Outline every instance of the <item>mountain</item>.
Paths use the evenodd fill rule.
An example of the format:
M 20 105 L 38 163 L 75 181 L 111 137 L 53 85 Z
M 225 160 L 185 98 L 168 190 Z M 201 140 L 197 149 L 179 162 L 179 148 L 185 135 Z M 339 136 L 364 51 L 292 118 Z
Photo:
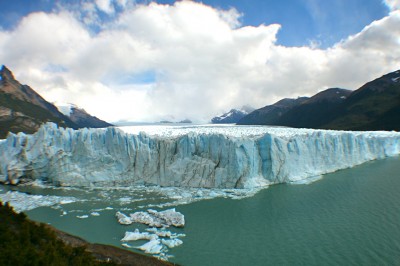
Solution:
M 186 124 L 190 124 L 193 122 L 189 119 L 185 119 L 180 121 L 177 123 Z
M 300 102 L 295 103 L 289 99 L 284 99 L 272 105 L 256 110 L 238 122 L 238 124 L 272 125 L 302 128 L 314 128 L 340 130 L 395 130 L 400 131 L 400 70 L 389 73 L 366 84 L 354 91 L 336 88 L 327 89 L 309 98 L 300 98 Z
M 211 122 L 215 124 L 223 124 L 236 123 L 241 119 L 250 113 L 250 112 L 254 111 L 254 108 L 247 106 L 243 106 L 240 110 L 238 109 L 232 109 L 228 112 L 223 114 L 223 115 L 215 117 L 211 119 Z
M 102 128 L 106 127 L 113 126 L 113 125 L 98 118 L 87 113 L 84 109 L 80 108 L 73 104 L 67 104 L 69 105 L 58 106 L 59 110 L 79 127 L 81 128 L 85 127 L 92 128 Z
M 80 118 L 85 116 L 82 112 L 77 110 L 75 115 L 69 117 L 60 112 L 57 107 L 43 99 L 40 95 L 27 85 L 23 85 L 16 80 L 11 72 L 6 66 L 2 66 L 0 70 L 0 138 L 5 138 L 9 132 L 18 133 L 16 132 L 34 133 L 39 128 L 41 124 L 48 122 L 53 122 L 60 126 L 65 127 L 78 128 L 96 125 L 95 120 L 87 118 L 92 122 L 90 123 L 82 124 Z
M 4 138 L 9 131 L 14 132 L 19 132 L 34 133 L 43 123 L 51 121 L 61 126 L 66 127 L 78 128 L 78 126 L 60 112 L 58 110 L 55 106 L 45 100 L 31 88 L 29 86 L 20 84 L 14 77 L 11 71 L 3 65 L 0 70 L 0 138 Z
M 256 110 L 244 117 L 237 122 L 238 125 L 276 125 L 283 114 L 284 114 L 293 108 L 299 105 L 308 99 L 307 97 L 300 97 L 296 99 L 285 98 L 275 103 Z
M 400 70 L 388 74 L 367 83 L 350 95 L 343 104 L 338 107 L 332 115 L 331 119 L 321 126 L 321 128 L 343 129 L 352 130 L 393 130 L 400 131 Z
M 304 128 L 320 128 L 329 120 L 336 114 L 336 109 L 348 98 L 352 91 L 344 89 L 336 88 L 331 88 L 318 93 L 310 98 L 304 101 L 281 116 L 279 120 L 279 125 L 284 126 Z

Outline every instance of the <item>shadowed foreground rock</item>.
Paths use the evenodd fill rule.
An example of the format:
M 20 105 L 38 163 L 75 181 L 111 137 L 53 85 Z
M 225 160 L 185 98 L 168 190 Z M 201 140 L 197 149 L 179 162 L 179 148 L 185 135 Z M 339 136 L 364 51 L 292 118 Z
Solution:
M 82 265 L 86 266 L 109 265 L 174 265 L 170 263 L 161 261 L 154 258 L 120 249 L 116 247 L 98 244 L 91 244 L 82 239 L 58 230 L 46 224 L 30 221 L 24 213 L 17 213 L 7 204 L 3 204 L 0 200 L 0 265 L 8 265 L 12 266 L 17 265 L 72 265 L 77 266 Z
M 47 226 L 56 233 L 57 237 L 63 241 L 64 243 L 73 247 L 86 247 L 86 251 L 90 253 L 99 261 L 106 262 L 110 262 L 114 263 L 118 265 L 136 265 L 141 266 L 143 265 L 154 266 L 177 265 L 167 262 L 161 261 L 155 258 L 147 256 L 132 252 L 112 246 L 100 244 L 92 244 L 78 237 L 69 234 L 54 228 L 55 227 Z

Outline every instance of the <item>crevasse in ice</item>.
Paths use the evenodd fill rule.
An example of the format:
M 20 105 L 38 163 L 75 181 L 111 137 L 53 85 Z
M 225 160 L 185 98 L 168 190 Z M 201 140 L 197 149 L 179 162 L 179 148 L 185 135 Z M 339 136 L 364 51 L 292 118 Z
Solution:
M 32 135 L 18 134 L 10 134 L 7 139 L 0 142 L 0 182 L 17 183 L 24 179 L 33 180 L 39 179 L 59 185 L 73 186 L 152 185 L 179 187 L 230 188 L 249 188 L 265 186 L 271 184 L 297 181 L 357 165 L 367 161 L 400 154 L 400 132 L 356 132 L 284 128 L 227 126 L 223 127 L 168 127 L 160 128 L 154 127 L 146 133 L 142 132 L 127 133 L 117 128 L 76 130 L 60 128 L 50 123 L 41 127 L 38 132 Z

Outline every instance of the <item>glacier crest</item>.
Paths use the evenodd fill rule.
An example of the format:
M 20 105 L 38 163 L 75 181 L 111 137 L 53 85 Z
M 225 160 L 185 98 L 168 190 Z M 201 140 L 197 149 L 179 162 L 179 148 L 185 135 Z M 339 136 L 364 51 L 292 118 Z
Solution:
M 40 128 L 38 132 L 32 135 L 18 134 L 9 134 L 6 140 L 0 141 L 0 182 L 16 184 L 26 180 L 41 180 L 64 186 L 156 185 L 167 187 L 238 188 L 262 187 L 271 184 L 297 181 L 357 165 L 372 160 L 400 154 L 400 132 L 355 132 L 320 130 L 258 127 L 252 131 L 250 127 L 235 127 L 220 129 L 208 127 L 206 132 L 194 128 L 182 134 L 164 136 L 142 133 L 130 134 L 116 128 L 98 129 L 82 129 L 78 130 L 59 128 L 54 124 L 48 123 Z M 238 134 L 226 133 L 236 130 Z

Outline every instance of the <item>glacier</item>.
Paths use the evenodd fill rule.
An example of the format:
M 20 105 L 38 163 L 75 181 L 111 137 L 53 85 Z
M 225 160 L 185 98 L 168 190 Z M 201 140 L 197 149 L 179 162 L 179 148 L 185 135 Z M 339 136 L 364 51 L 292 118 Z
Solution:
M 256 126 L 154 126 L 125 128 L 87 129 L 74 130 L 69 128 L 59 128 L 53 123 L 44 124 L 35 134 L 9 134 L 5 140 L 0 140 L 0 182 L 14 184 L 35 180 L 39 180 L 62 186 L 132 186 L 137 185 L 171 187 L 212 188 L 247 188 L 264 187 L 272 184 L 296 182 L 357 165 L 370 161 L 400 154 L 400 132 L 360 132 L 302 129 Z

